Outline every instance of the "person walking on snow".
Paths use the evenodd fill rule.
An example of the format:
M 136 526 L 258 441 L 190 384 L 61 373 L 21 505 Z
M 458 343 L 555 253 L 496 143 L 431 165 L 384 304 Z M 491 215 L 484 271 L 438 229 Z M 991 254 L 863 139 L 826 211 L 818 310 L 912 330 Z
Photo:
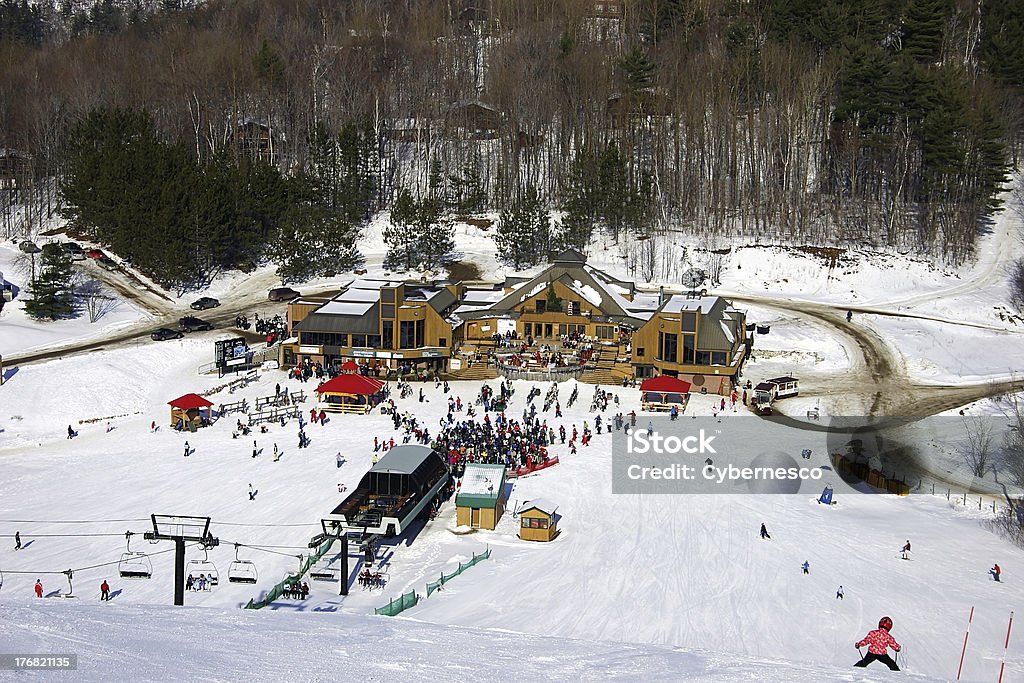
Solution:
M 109 601 L 110 598 L 109 593 L 109 585 L 105 579 L 100 585 L 101 597 L 101 601 Z
M 762 539 L 772 539 L 766 528 L 766 524 L 762 522 L 760 530 L 760 535 Z
M 901 555 L 902 559 L 908 559 L 908 555 L 911 551 L 911 543 L 908 539 L 904 545 L 901 550 Z
M 993 577 L 996 582 L 1001 582 L 1000 578 L 1001 570 L 997 562 L 990 571 Z
M 184 449 L 183 456 L 187 458 L 190 454 L 190 446 L 188 441 L 186 441 L 184 445 Z
M 871 631 L 861 640 L 854 645 L 858 650 L 866 644 L 868 648 L 868 654 L 864 656 L 853 666 L 860 667 L 865 667 L 874 661 L 879 661 L 885 664 L 893 671 L 900 671 L 898 664 L 887 654 L 887 649 L 891 647 L 896 653 L 902 649 L 899 643 L 889 634 L 893 624 L 892 619 L 886 616 L 879 621 L 877 629 Z
M 842 600 L 844 599 L 844 590 L 842 585 L 841 584 L 837 590 L 836 597 L 836 598 Z
M 809 561 L 805 560 L 805 561 L 802 565 L 803 574 L 809 574 Z
M 43 598 L 43 588 L 40 580 L 38 578 L 34 586 L 34 591 L 37 598 Z

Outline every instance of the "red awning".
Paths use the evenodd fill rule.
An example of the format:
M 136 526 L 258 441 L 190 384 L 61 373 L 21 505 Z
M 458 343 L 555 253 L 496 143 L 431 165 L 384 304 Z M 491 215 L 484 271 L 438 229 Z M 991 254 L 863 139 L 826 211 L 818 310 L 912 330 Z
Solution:
M 193 393 L 189 393 L 169 402 L 169 405 L 175 408 L 186 410 L 214 406 L 212 402 L 203 397 Z
M 377 393 L 384 384 L 373 378 L 357 374 L 342 374 L 320 385 L 315 391 L 320 394 L 327 393 L 339 394 L 370 395 Z
M 357 363 L 351 359 L 347 359 L 339 368 L 344 372 L 355 372 L 359 370 L 359 367 Z
M 649 378 L 643 381 L 640 388 L 642 392 L 673 393 L 685 394 L 690 392 L 691 383 L 666 375 L 662 375 L 657 377 Z

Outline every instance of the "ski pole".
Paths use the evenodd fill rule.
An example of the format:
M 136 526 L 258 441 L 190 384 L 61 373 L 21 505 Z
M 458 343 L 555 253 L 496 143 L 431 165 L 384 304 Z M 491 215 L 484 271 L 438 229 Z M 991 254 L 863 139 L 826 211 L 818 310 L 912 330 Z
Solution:
M 1013 611 L 1011 611 L 1008 626 L 1007 633 L 1004 645 L 1004 651 L 1002 657 L 998 683 L 1002 683 L 1003 675 L 1005 664 L 1005 656 L 1008 645 L 1009 638 L 1012 625 L 1013 615 Z
M 968 625 L 964 641 L 956 680 L 960 680 L 961 673 L 967 644 L 970 630 L 971 623 L 973 616 L 974 606 L 972 606 L 969 617 Z

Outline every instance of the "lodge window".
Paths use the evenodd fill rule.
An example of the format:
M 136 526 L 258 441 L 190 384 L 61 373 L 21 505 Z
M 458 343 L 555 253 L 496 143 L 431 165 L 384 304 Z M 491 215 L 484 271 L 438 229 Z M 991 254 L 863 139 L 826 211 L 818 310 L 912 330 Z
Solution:
M 634 351 L 636 351 L 635 355 L 638 357 L 644 357 L 645 355 L 645 348 L 643 347 L 639 347 Z
M 717 351 L 711 353 L 711 363 L 714 365 L 727 365 L 727 352 L 722 351 L 722 352 Z
M 658 349 L 658 359 L 667 362 L 677 362 L 677 353 L 678 335 L 659 332 Z
M 582 324 L 558 324 L 558 332 L 559 336 L 571 335 L 573 334 L 586 335 L 586 325 Z
M 415 320 L 415 341 L 416 347 L 423 347 L 425 344 L 425 320 Z
M 695 359 L 695 335 L 683 335 L 683 345 L 684 349 L 683 354 L 683 362 L 689 364 L 693 364 Z
M 711 356 L 710 352 L 706 351 L 696 351 L 695 357 L 697 365 L 709 365 L 711 362 Z
M 395 316 L 395 306 L 392 304 L 381 304 L 381 318 L 393 319 Z
M 367 346 L 373 348 L 377 349 L 381 348 L 381 335 L 368 335 L 367 338 Z
M 546 313 L 546 299 L 540 298 L 535 300 L 535 313 Z
M 399 340 L 399 349 L 415 348 L 415 321 L 400 321 Z
M 579 301 L 570 301 L 567 303 L 567 307 L 566 311 L 568 315 L 572 316 L 576 316 L 581 314 L 581 309 Z
M 683 332 L 696 332 L 696 326 L 697 314 L 694 312 L 682 312 L 682 326 L 681 328 Z
M 351 347 L 366 347 L 367 343 L 367 336 L 363 334 L 352 334 L 351 337 Z
M 524 323 L 523 330 L 523 336 L 528 337 L 532 335 L 532 323 Z
M 438 341 L 438 346 L 443 347 L 447 347 L 447 338 L 439 338 Z
M 524 518 L 521 519 L 521 528 L 542 529 L 547 529 L 549 525 L 548 519 Z
M 395 301 L 395 290 L 391 289 L 381 289 L 381 301 L 387 303 L 393 304 Z
M 307 345 L 342 346 L 347 346 L 348 335 L 340 333 L 312 332 L 299 332 L 300 344 Z
M 389 349 L 394 348 L 393 343 L 393 331 L 394 323 L 390 320 L 382 321 L 382 334 L 381 338 L 382 342 L 382 348 Z
M 613 339 L 615 335 L 615 328 L 612 326 L 597 326 L 596 331 L 596 335 L 598 339 Z

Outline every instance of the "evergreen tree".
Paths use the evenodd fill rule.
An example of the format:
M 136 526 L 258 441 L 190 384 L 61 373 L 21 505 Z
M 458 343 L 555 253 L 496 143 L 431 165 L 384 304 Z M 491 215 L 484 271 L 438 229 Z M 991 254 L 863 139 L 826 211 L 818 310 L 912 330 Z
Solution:
M 657 69 L 656 65 L 640 47 L 636 47 L 618 62 L 621 71 L 623 83 L 628 91 L 634 93 L 640 90 L 653 86 L 655 81 Z
M 982 23 L 980 39 L 980 56 L 988 71 L 995 79 L 1006 85 L 1017 87 L 1024 86 L 1024 0 L 1002 0 L 998 2 L 983 2 L 981 11 Z
M 24 306 L 27 313 L 34 318 L 54 320 L 70 317 L 75 312 L 75 304 L 72 261 L 61 249 L 45 249 L 41 255 L 40 272 L 30 287 L 30 298 L 25 301 Z
M 545 308 L 547 312 L 562 312 L 563 308 L 561 299 L 557 295 L 556 291 L 552 283 L 549 282 L 546 291 L 546 301 Z
M 953 0 L 909 0 L 904 15 L 902 26 L 902 39 L 901 52 L 919 63 L 931 64 L 940 60 L 944 30 L 953 10 Z
M 418 206 L 416 201 L 407 189 L 400 190 L 391 210 L 391 219 L 388 225 L 384 228 L 383 237 L 388 249 L 384 263 L 387 268 L 399 268 L 410 271 L 418 260 L 417 223 Z
M 390 225 L 384 229 L 384 239 L 389 248 L 385 260 L 386 267 L 410 269 L 419 266 L 426 268 L 435 268 L 450 261 L 454 251 L 454 224 L 444 216 L 444 204 L 438 197 L 430 196 L 417 200 L 404 188 L 399 194 L 392 209 Z
M 551 239 L 549 214 L 541 201 L 535 188 L 530 184 L 520 197 L 509 203 L 500 213 L 495 240 L 499 258 L 503 263 L 510 264 L 517 270 L 544 262 L 548 256 Z

